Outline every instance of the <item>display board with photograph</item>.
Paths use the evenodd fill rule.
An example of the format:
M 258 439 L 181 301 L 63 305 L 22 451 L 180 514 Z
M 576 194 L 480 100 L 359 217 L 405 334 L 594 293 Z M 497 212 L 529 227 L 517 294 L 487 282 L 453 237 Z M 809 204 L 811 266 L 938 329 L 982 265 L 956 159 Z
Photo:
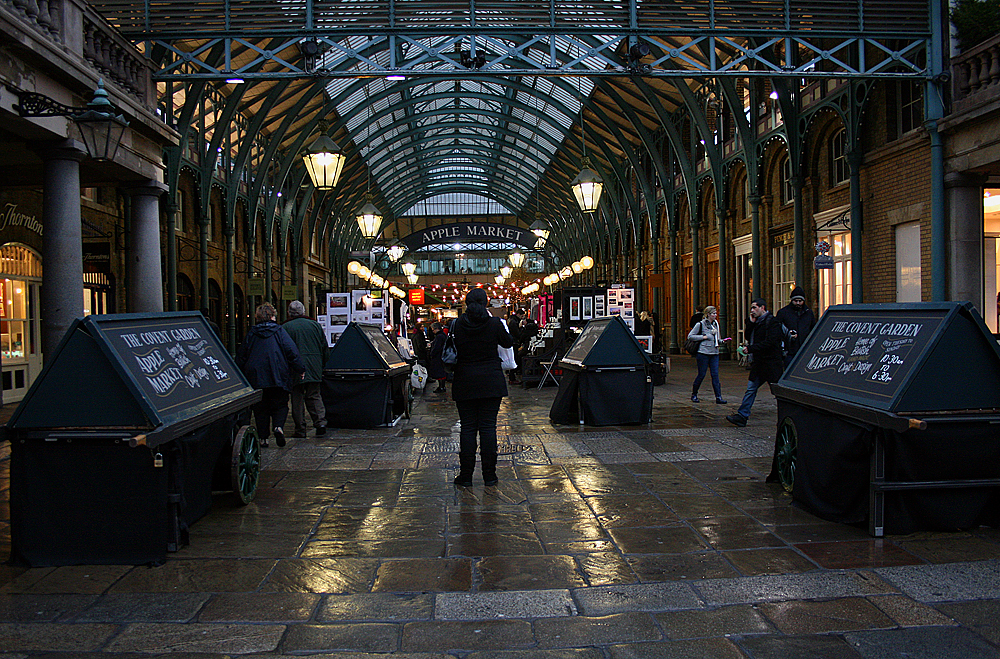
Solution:
M 351 295 L 347 293 L 327 293 L 327 313 L 324 328 L 328 346 L 332 347 L 338 339 L 351 320 L 352 309 L 351 304 Z
M 634 302 L 634 289 L 613 286 L 607 290 L 607 315 L 612 316 L 619 315 L 626 323 L 634 332 L 635 317 Z

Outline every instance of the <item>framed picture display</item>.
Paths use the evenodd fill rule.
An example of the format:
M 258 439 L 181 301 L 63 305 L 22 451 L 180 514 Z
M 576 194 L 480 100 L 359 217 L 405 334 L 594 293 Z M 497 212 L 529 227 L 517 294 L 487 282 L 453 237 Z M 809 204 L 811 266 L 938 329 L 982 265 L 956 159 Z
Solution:
M 595 305 L 595 310 L 594 308 L 595 317 L 603 317 L 605 314 L 605 295 L 598 295 L 594 297 Z
M 570 297 L 569 314 L 569 320 L 572 321 L 581 319 L 581 298 L 576 296 Z
M 582 298 L 582 313 L 581 320 L 591 320 L 594 316 L 594 298 L 589 296 Z

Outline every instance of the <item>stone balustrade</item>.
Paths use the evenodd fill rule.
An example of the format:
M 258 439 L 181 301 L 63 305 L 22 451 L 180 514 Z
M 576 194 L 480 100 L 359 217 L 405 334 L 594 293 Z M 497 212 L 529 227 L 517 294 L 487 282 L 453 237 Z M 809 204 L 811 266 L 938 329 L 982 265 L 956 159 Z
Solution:
M 971 102 L 978 102 L 979 95 L 984 92 L 994 95 L 1000 94 L 1000 34 L 961 54 L 952 60 L 953 82 L 953 99 L 957 107 Z
M 99 14 L 84 3 L 77 0 L 0 0 L 0 6 L 5 6 L 27 24 L 28 30 L 33 29 L 60 46 L 64 50 L 76 55 L 93 68 L 98 77 L 113 82 L 142 105 L 151 106 L 156 102 L 150 95 L 152 88 L 148 67 L 142 55 L 131 43 L 116 32 Z

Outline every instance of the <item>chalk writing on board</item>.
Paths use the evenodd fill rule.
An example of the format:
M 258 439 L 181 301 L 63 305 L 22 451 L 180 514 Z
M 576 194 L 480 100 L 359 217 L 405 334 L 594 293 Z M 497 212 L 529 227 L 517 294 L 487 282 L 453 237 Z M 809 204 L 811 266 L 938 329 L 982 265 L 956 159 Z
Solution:
M 166 318 L 151 317 L 140 319 L 101 322 L 101 331 L 107 336 L 122 362 L 129 370 L 159 410 L 180 409 L 245 387 L 229 355 L 200 318 L 184 317 Z

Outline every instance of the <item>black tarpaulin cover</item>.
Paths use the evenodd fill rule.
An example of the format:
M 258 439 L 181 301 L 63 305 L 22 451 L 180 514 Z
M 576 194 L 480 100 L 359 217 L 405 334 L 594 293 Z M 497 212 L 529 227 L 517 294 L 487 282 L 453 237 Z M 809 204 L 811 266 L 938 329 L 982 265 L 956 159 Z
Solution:
M 342 377 L 325 374 L 321 386 L 321 393 L 325 408 L 328 427 L 334 428 L 374 428 L 392 421 L 390 405 L 390 389 L 392 380 L 380 373 L 367 376 L 346 376 Z
M 615 316 L 593 320 L 587 325 L 561 361 L 563 372 L 558 391 L 550 410 L 550 421 L 559 424 L 581 423 L 598 426 L 648 423 L 651 419 L 653 387 L 645 368 L 651 361 L 621 317 Z
M 865 305 L 840 305 L 829 308 L 774 388 L 778 404 L 778 432 L 789 422 L 794 423 L 797 441 L 793 496 L 796 503 L 821 517 L 838 522 L 861 522 L 868 516 L 873 448 L 879 440 L 885 445 L 885 484 L 1000 479 L 1000 348 L 970 302 Z M 885 491 L 884 531 L 888 533 L 959 529 L 1000 522 L 1000 487 L 962 487 Z M 907 429 L 910 421 L 926 423 L 926 429 Z

